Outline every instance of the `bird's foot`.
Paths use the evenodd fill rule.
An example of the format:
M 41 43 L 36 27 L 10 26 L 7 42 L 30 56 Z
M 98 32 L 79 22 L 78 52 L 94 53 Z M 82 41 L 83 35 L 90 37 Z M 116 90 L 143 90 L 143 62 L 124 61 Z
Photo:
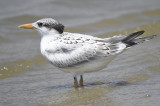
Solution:
M 77 89 L 78 87 L 78 82 L 76 77 L 74 77 L 74 88 Z
M 78 87 L 78 82 L 76 82 L 78 81 L 74 82 L 74 88 L 77 89 Z
M 81 87 L 85 86 L 83 84 L 83 76 L 81 74 L 79 83 Z

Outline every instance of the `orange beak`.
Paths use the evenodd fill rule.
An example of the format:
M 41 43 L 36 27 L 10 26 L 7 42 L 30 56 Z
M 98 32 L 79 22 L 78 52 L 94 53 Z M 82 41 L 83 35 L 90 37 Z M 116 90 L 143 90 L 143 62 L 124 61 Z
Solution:
M 32 23 L 28 23 L 30 24 L 25 24 L 18 26 L 19 28 L 30 29 L 34 29 L 36 27 L 32 26 Z

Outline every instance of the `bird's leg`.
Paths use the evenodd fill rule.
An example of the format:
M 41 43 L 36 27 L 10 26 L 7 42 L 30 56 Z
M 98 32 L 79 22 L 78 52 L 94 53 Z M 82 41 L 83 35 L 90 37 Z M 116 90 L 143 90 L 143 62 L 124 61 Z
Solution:
M 81 74 L 80 77 L 79 83 L 81 87 L 85 86 L 83 84 L 83 76 Z
M 74 77 L 74 88 L 78 88 L 78 82 L 76 77 Z

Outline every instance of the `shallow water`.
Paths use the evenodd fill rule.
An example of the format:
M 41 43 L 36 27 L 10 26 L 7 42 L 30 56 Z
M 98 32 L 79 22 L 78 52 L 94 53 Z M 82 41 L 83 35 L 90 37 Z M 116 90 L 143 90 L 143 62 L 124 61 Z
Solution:
M 24 1 L 20 0 L 9 1 L 10 0 L 0 1 L 0 69 L 0 106 L 29 106 L 27 105 L 54 106 L 98 106 L 96 105 L 104 106 L 115 106 L 119 105 L 124 106 L 159 106 L 160 92 L 160 77 L 159 79 L 160 71 L 160 36 L 159 36 L 152 40 L 131 48 L 119 55 L 104 69 L 98 72 L 86 74 L 84 76 L 85 82 L 85 86 L 76 90 L 73 87 L 73 80 L 72 75 L 65 73 L 53 68 L 41 55 L 39 49 L 40 36 L 35 31 L 20 29 L 16 27 L 21 24 L 32 22 L 44 17 L 52 17 L 57 19 L 66 25 L 65 31 L 89 34 L 100 37 L 107 37 L 116 35 L 129 34 L 129 33 L 141 30 L 145 30 L 145 33 L 141 36 L 146 36 L 155 34 L 160 35 L 160 1 L 156 0 L 148 1 L 144 0 L 138 1 L 140 0 L 122 0 L 118 4 L 116 0 L 108 1 L 103 0 L 99 1 L 93 0 L 82 1 L 74 0 L 39 0 L 39 3 L 35 0 Z

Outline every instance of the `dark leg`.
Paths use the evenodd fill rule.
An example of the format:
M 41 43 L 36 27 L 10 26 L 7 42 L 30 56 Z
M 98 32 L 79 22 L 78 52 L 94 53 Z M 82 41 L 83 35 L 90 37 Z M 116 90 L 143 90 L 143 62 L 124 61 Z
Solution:
M 81 87 L 85 86 L 83 84 L 83 77 L 84 76 L 80 75 L 80 81 L 79 82 Z
M 78 88 L 78 82 L 76 77 L 74 77 L 74 88 Z

